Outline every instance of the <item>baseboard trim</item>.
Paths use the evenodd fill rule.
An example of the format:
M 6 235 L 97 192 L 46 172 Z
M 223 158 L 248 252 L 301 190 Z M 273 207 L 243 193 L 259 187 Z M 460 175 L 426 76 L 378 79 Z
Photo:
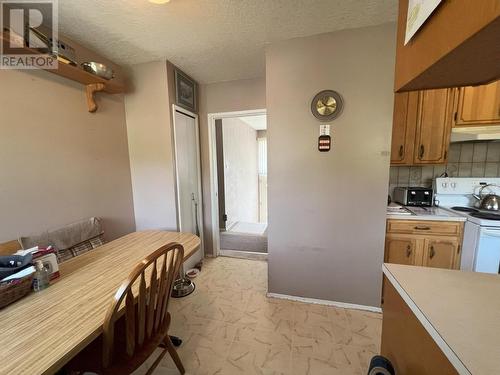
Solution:
M 219 255 L 224 256 L 236 258 L 246 259 L 259 260 L 266 260 L 267 262 L 268 257 L 268 253 L 261 253 L 244 251 L 234 250 L 224 250 L 220 249 Z
M 380 313 L 382 312 L 382 309 L 378 307 L 363 305 L 340 302 L 319 299 L 300 297 L 281 294 L 275 293 L 267 293 L 267 296 L 273 298 L 290 300 L 299 302 L 322 305 L 339 307 L 341 308 L 361 310 L 366 311 Z

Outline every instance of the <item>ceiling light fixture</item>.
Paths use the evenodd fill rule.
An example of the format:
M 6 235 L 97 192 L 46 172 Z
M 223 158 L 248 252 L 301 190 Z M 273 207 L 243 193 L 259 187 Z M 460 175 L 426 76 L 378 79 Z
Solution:
M 156 4 L 165 4 L 169 2 L 171 0 L 149 0 L 149 2 Z

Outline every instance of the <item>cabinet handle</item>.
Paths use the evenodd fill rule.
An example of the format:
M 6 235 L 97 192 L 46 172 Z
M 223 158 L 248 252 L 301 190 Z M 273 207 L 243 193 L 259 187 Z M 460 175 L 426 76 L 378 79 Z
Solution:
M 404 147 L 402 144 L 399 149 L 399 155 L 400 159 L 403 159 L 404 153 Z
M 429 256 L 431 260 L 435 255 L 435 253 L 434 246 L 431 246 L 430 249 L 430 254 Z
M 425 150 L 424 145 L 420 145 L 419 155 L 419 159 L 422 159 L 424 155 Z
M 408 245 L 406 251 L 406 255 L 409 259 L 410 255 L 411 257 L 412 251 L 411 245 Z
M 428 227 L 416 226 L 413 228 L 416 230 L 429 230 L 432 228 Z

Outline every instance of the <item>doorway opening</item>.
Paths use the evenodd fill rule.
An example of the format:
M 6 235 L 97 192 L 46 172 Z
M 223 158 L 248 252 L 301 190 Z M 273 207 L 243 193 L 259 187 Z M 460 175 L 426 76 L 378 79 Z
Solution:
M 214 216 L 213 225 L 214 247 L 216 254 L 263 259 L 267 258 L 267 117 L 264 110 L 212 115 L 210 121 L 212 138 L 212 171 L 214 191 L 212 197 L 213 213 L 218 212 Z

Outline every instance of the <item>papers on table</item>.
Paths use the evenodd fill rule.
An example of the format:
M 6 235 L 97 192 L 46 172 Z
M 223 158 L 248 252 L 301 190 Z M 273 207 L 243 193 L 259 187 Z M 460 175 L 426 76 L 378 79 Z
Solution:
M 24 256 L 28 254 L 32 254 L 37 252 L 39 251 L 39 247 L 37 246 L 34 247 L 29 249 L 23 250 L 19 250 L 13 255 L 17 255 Z
M 17 279 L 23 278 L 32 274 L 35 273 L 35 268 L 32 266 L 30 266 L 20 271 L 5 278 L 1 280 L 1 282 L 5 282 Z
M 406 208 L 401 205 L 394 203 L 390 203 L 387 207 L 387 214 L 407 215 L 412 215 L 412 213 L 406 209 Z

